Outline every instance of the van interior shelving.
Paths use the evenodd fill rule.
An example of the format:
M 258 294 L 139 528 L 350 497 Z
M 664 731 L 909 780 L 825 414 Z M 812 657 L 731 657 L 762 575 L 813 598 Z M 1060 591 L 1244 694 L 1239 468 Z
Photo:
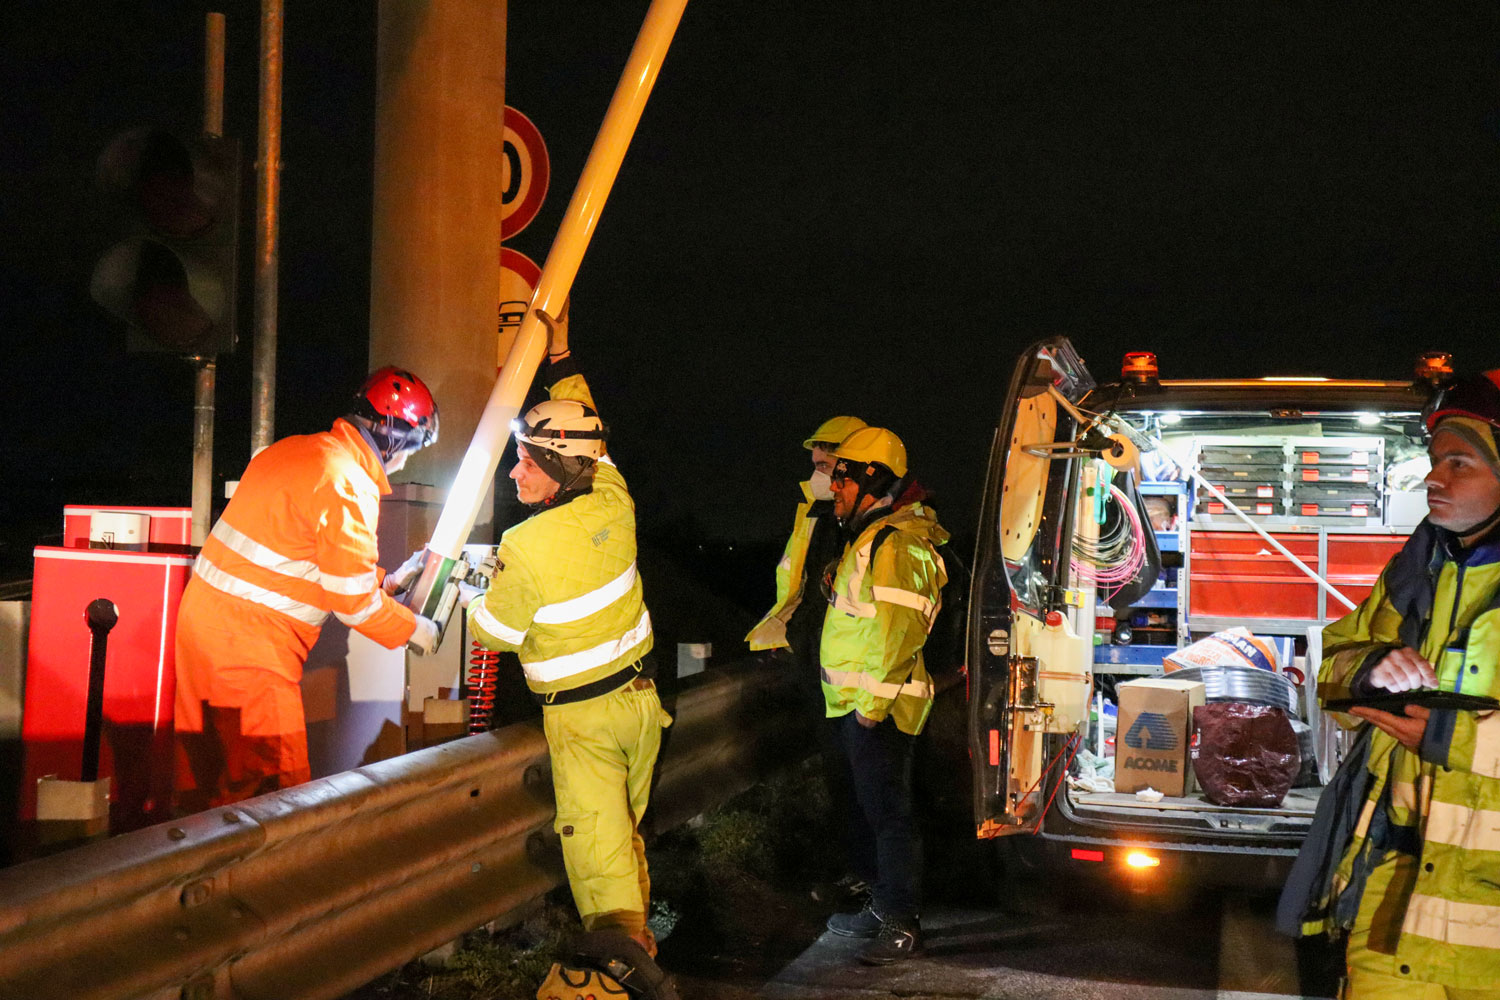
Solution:
M 1322 628 L 1343 615 L 1347 608 L 1233 512 L 1231 504 L 1356 605 L 1369 593 L 1385 564 L 1426 512 L 1422 482 L 1427 466 L 1418 413 L 1362 409 L 1289 410 L 1285 407 L 1176 408 L 1170 387 L 1157 397 L 1143 396 L 1114 408 L 1114 424 L 1142 446 L 1139 473 L 1117 473 L 1101 459 L 1086 460 L 1096 477 L 1123 487 L 1152 533 L 1159 563 L 1154 586 L 1117 604 L 1119 587 L 1096 586 L 1093 601 L 1070 611 L 1077 634 L 1093 636 L 1094 703 L 1079 744 L 1097 759 L 1111 756 L 1110 712 L 1116 684 L 1139 677 L 1164 675 L 1163 657 L 1211 633 L 1241 626 L 1275 647 L 1281 667 L 1296 689 L 1296 704 L 1318 761 L 1279 806 L 1268 809 L 1213 805 L 1199 789 L 1153 802 L 1130 793 L 1065 789 L 1061 807 L 1078 819 L 1112 825 L 1254 834 L 1304 831 L 1340 752 L 1339 728 L 1319 712 L 1315 692 Z M 1089 587 L 1101 568 L 1087 560 L 1099 547 L 1080 551 L 1075 535 L 1072 587 Z M 1101 530 L 1109 531 L 1108 512 L 1100 508 Z M 1092 502 L 1084 502 L 1076 518 L 1089 517 Z M 1212 392 L 1199 387 L 1195 395 L 1210 399 Z

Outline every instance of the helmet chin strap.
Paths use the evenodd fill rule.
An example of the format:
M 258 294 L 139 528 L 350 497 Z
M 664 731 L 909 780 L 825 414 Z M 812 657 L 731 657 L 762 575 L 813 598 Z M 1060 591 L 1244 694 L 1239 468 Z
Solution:
M 1460 529 L 1451 529 L 1456 536 L 1460 539 L 1473 537 L 1477 539 L 1486 535 L 1500 525 L 1500 505 L 1489 516 L 1472 526 Z

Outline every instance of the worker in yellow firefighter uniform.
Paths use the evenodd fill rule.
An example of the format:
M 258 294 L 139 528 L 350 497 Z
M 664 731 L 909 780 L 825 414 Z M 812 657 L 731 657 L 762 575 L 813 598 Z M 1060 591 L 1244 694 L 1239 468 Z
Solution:
M 232 498 L 205 542 L 180 605 L 175 637 L 176 810 L 188 814 L 303 782 L 310 778 L 300 681 L 304 663 L 328 613 L 387 649 L 407 644 L 429 652 L 438 640 L 437 626 L 394 601 L 391 584 L 416 565 L 413 560 L 389 578 L 376 566 L 379 501 L 390 489 L 388 476 L 402 467 L 410 455 L 438 439 L 438 409 L 428 388 L 409 371 L 388 367 L 370 374 L 356 395 L 350 412 L 327 432 L 283 438 L 253 457 Z
M 796 682 L 799 701 L 806 709 L 817 739 L 825 782 L 836 814 L 847 815 L 854 796 L 847 780 L 848 769 L 837 734 L 838 720 L 827 720 L 818 653 L 827 605 L 820 591 L 820 578 L 841 553 L 844 540 L 835 514 L 830 476 L 835 462 L 833 451 L 849 434 L 866 426 L 864 421 L 854 416 L 834 416 L 824 421 L 802 445 L 811 453 L 812 475 L 801 484 L 802 501 L 797 506 L 790 535 L 775 571 L 776 603 L 746 637 L 751 651 L 785 650 Z M 850 871 L 813 889 L 813 898 L 822 902 L 847 903 L 866 897 L 875 872 Z M 844 860 L 873 858 L 873 850 L 867 845 L 854 846 L 849 838 L 868 835 L 868 828 L 840 826 Z
M 852 870 L 874 870 L 873 898 L 860 912 L 833 914 L 827 927 L 838 935 L 875 939 L 859 955 L 866 964 L 885 965 L 911 957 L 922 947 L 919 919 L 920 847 L 912 801 L 913 745 L 930 712 L 934 693 L 921 653 L 939 610 L 947 572 L 937 550 L 949 537 L 924 501 L 927 494 L 908 473 L 905 447 L 894 432 L 871 426 L 851 433 L 836 449 L 832 481 L 836 514 L 850 538 L 831 577 L 820 653 L 827 717 L 836 720 L 858 806 L 845 820 L 869 831 L 854 842 L 873 846 L 873 858 L 851 859 Z
M 1349 713 L 1371 724 L 1362 810 L 1335 871 L 1323 926 L 1343 925 L 1348 931 L 1346 997 L 1426 1000 L 1500 998 L 1500 713 L 1408 706 L 1401 713 L 1354 707 Z M 1500 697 L 1500 448 L 1500 370 L 1460 381 L 1437 397 L 1426 419 L 1433 467 L 1426 481 L 1429 512 L 1360 607 L 1326 629 L 1319 692 L 1326 699 L 1431 688 Z
M 647 926 L 650 884 L 640 824 L 645 811 L 663 727 L 671 721 L 662 708 L 653 680 L 652 627 L 637 569 L 634 506 L 624 480 L 605 451 L 605 434 L 586 382 L 573 365 L 566 338 L 565 313 L 550 325 L 548 365 L 543 372 L 552 398 L 532 408 L 514 427 L 519 460 L 511 474 L 520 499 L 536 512 L 504 533 L 499 548 L 500 565 L 484 595 L 468 604 L 469 628 L 485 648 L 517 651 L 529 688 L 542 706 L 556 798 L 556 826 L 574 899 L 586 930 L 621 929 L 654 956 L 656 946 Z

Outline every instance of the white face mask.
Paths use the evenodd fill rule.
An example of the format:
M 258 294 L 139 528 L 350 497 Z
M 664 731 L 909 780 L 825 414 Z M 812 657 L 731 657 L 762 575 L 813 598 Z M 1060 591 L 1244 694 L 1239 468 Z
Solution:
M 829 474 L 821 471 L 814 471 L 810 478 L 810 488 L 813 498 L 817 500 L 830 500 L 834 498 Z

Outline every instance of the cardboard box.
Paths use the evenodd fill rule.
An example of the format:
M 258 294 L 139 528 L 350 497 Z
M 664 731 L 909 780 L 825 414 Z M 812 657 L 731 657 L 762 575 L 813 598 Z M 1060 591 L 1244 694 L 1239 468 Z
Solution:
M 1118 714 L 1115 791 L 1131 793 L 1149 786 L 1171 797 L 1189 794 L 1194 785 L 1189 753 L 1193 708 L 1205 704 L 1205 690 L 1202 682 L 1149 678 L 1119 684 L 1117 688 Z

